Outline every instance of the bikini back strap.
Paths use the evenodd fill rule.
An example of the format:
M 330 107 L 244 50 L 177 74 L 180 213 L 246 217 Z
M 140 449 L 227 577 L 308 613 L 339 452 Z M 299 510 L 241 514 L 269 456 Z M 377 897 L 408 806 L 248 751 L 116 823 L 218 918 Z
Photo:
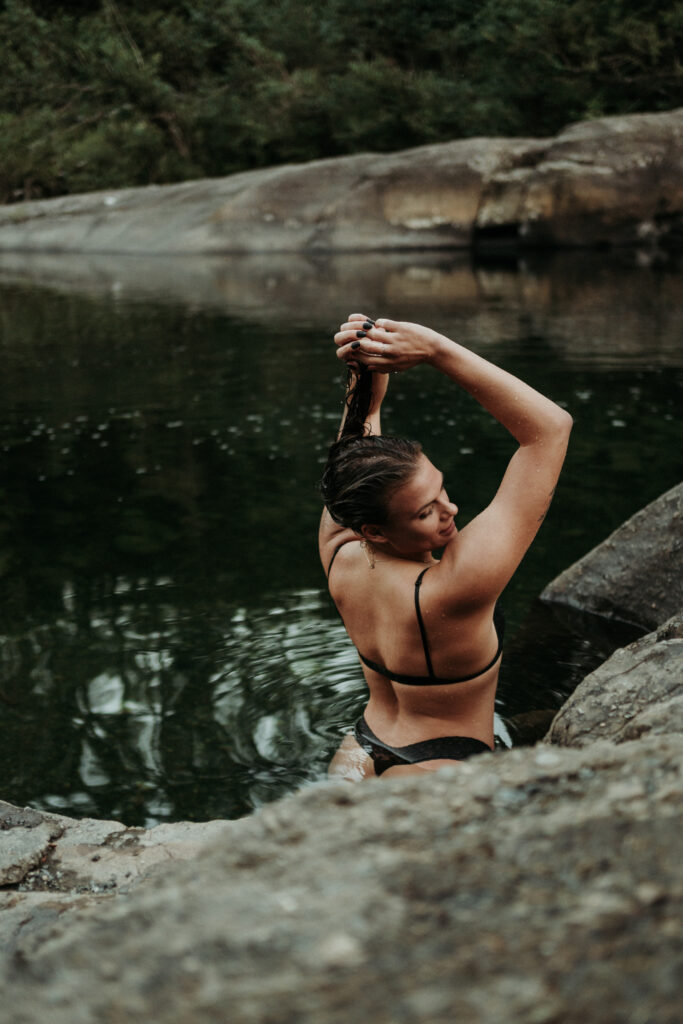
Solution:
M 421 635 L 426 664 L 430 678 L 434 678 L 434 673 L 430 657 L 428 641 L 419 602 L 419 593 L 423 578 L 430 566 L 427 566 L 419 575 L 415 583 L 415 606 L 417 619 Z
M 337 546 L 334 550 L 327 569 L 327 575 L 328 579 L 334 561 L 338 553 L 341 549 L 348 541 L 344 541 Z

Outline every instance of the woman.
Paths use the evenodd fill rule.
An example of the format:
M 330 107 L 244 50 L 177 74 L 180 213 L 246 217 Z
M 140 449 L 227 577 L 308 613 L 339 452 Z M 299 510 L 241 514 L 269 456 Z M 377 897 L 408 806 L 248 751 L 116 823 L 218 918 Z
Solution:
M 568 413 L 515 377 L 440 334 L 422 326 L 353 314 L 335 336 L 338 357 L 351 368 L 350 400 L 352 408 L 367 380 L 373 389 L 359 420 L 345 410 L 338 441 L 331 447 L 322 487 L 325 504 L 319 531 L 319 550 L 332 596 L 361 659 L 370 697 L 364 713 L 333 759 L 329 773 L 355 780 L 381 774 L 383 778 L 430 771 L 493 748 L 494 700 L 501 658 L 502 624 L 496 602 L 531 543 L 549 507 L 566 451 L 572 420 Z M 381 436 L 380 410 L 390 372 L 404 370 L 425 362 L 461 386 L 519 442 L 492 502 L 460 531 L 454 523 L 458 509 L 448 495 L 443 476 L 415 443 Z M 432 554 L 443 548 L 439 562 Z

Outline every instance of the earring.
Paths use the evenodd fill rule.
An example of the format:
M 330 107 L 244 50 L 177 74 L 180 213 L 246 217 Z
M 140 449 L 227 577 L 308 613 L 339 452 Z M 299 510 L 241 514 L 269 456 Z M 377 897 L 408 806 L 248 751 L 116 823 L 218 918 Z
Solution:
M 368 562 L 370 569 L 375 569 L 375 552 L 364 538 L 360 543 L 361 548 L 363 551 Z

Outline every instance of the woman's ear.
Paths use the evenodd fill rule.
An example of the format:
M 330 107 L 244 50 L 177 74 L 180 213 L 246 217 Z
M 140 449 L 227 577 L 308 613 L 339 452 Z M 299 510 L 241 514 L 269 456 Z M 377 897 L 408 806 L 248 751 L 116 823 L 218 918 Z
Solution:
M 381 527 L 369 524 L 364 524 L 361 528 L 361 533 L 364 539 L 374 544 L 379 544 L 386 543 L 387 539 L 384 534 Z

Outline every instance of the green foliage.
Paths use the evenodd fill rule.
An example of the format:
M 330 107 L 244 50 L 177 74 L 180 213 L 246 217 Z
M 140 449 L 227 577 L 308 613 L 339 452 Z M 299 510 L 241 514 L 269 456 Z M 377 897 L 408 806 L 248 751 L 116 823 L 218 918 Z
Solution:
M 610 114 L 669 109 L 682 103 L 683 4 L 630 0 L 483 0 L 478 5 L 456 0 L 318 0 L 153 0 L 150 7 L 124 0 L 7 0 L 0 4 L 0 201 L 6 202 L 70 192 L 226 174 L 236 170 L 366 150 L 382 151 L 472 135 L 546 135 L 574 120 Z

